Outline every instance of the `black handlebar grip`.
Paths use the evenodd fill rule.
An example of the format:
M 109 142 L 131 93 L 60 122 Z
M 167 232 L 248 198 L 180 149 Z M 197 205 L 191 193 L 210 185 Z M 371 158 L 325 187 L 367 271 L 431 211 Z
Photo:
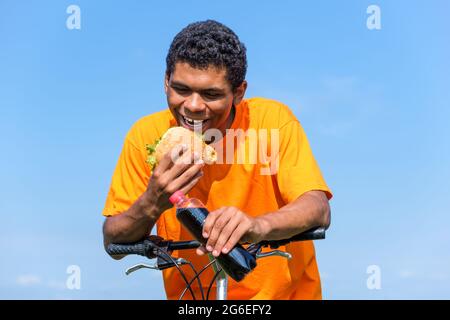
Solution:
M 290 243 L 291 242 L 296 241 L 315 240 L 325 239 L 325 228 L 315 228 L 299 234 L 292 237 L 288 239 Z
M 272 248 L 277 248 L 282 245 L 285 245 L 289 243 L 297 241 L 301 241 L 316 240 L 325 239 L 325 228 L 317 227 L 319 228 L 314 228 L 296 235 L 290 238 L 286 239 L 278 240 L 272 240 L 259 242 L 264 246 L 269 246 Z
M 143 245 L 145 244 L 141 242 L 140 243 L 130 244 L 110 244 L 108 245 L 106 250 L 108 254 L 113 255 L 120 255 L 137 254 L 143 256 L 147 256 L 147 246 Z

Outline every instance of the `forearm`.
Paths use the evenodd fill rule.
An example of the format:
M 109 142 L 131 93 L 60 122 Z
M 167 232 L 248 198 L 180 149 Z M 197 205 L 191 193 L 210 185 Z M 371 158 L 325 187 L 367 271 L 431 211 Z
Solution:
M 315 227 L 323 227 L 328 228 L 330 221 L 330 209 L 327 197 L 323 191 L 311 191 L 304 194 L 291 203 L 283 207 L 276 211 L 259 217 L 263 232 L 263 238 L 266 240 L 276 240 L 288 238 Z
M 151 204 L 151 202 L 147 198 L 148 196 L 144 193 L 141 197 L 140 196 L 128 210 L 114 216 L 108 217 L 105 221 L 103 228 L 104 241 L 105 247 L 110 243 L 123 243 L 134 242 L 139 240 L 146 236 L 153 227 L 159 217 L 160 213 L 156 207 Z

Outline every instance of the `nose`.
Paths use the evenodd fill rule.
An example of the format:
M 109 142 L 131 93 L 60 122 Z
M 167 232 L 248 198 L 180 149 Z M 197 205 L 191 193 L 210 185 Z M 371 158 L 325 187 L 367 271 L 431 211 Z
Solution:
M 186 100 L 185 105 L 185 109 L 187 109 L 191 114 L 195 114 L 202 113 L 206 108 L 204 103 L 203 100 L 199 94 L 195 93 L 194 93 Z

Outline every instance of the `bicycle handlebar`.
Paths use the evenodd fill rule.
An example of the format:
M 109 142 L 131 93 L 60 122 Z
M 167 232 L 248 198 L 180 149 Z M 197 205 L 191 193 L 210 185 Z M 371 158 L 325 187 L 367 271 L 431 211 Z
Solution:
M 135 254 L 143 256 L 147 256 L 147 253 L 149 249 L 149 247 L 145 245 L 145 242 L 149 240 L 144 240 L 144 241 L 136 243 L 130 244 L 115 244 L 113 243 L 108 245 L 106 250 L 108 254 L 113 255 L 122 255 Z
M 122 255 L 135 254 L 151 258 L 155 258 L 158 251 L 165 247 L 167 251 L 191 249 L 194 249 L 200 246 L 200 242 L 195 240 L 189 241 L 176 241 L 164 240 L 155 242 L 149 239 L 144 240 L 139 242 L 126 244 L 109 244 L 106 249 L 107 253 L 111 255 Z M 288 239 L 276 240 L 265 240 L 258 243 L 259 246 L 268 246 L 272 248 L 277 248 L 280 246 L 296 241 L 303 241 L 325 239 L 325 228 L 314 228 L 307 231 L 303 232 Z
M 165 240 L 160 237 L 152 235 L 141 241 L 135 243 L 121 244 L 109 244 L 105 250 L 111 255 L 122 255 L 135 254 L 144 256 L 150 259 L 157 258 L 155 265 L 139 264 L 127 269 L 126 273 L 127 275 L 139 269 L 144 268 L 162 270 L 173 267 L 177 268 L 186 284 L 186 287 L 178 299 L 182 299 L 188 289 L 191 294 L 195 301 L 196 297 L 190 285 L 197 279 L 199 286 L 202 299 L 205 300 L 204 292 L 199 276 L 204 271 L 215 262 L 217 266 L 216 258 L 206 265 L 198 273 L 192 263 L 182 258 L 175 258 L 170 255 L 171 251 L 197 248 L 202 244 L 196 240 L 186 241 L 177 241 Z M 275 249 L 282 245 L 295 241 L 301 241 L 325 239 L 325 228 L 314 228 L 301 233 L 287 239 L 277 240 L 266 240 L 256 243 L 250 244 L 245 250 L 256 259 L 277 255 L 285 258 L 290 259 L 291 255 L 287 252 L 276 250 L 268 252 L 261 252 L 262 247 L 268 247 Z M 215 274 L 208 288 L 206 296 L 207 301 L 209 298 L 209 293 L 216 278 L 218 295 L 219 299 L 227 299 L 225 294 L 227 283 L 226 278 L 223 274 L 223 266 L 218 266 L 218 269 L 215 268 Z M 180 266 L 188 263 L 194 272 L 195 276 L 189 281 Z
M 277 240 L 264 240 L 259 243 L 262 246 L 268 246 L 271 248 L 276 248 L 282 245 L 285 245 L 291 242 L 299 241 L 318 240 L 325 239 L 326 233 L 324 228 L 318 227 L 320 228 L 314 228 L 298 234 L 292 237 L 287 239 Z

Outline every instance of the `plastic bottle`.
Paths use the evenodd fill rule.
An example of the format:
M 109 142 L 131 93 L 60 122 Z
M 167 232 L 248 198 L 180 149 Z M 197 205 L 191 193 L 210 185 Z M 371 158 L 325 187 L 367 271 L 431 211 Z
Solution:
M 176 214 L 177 218 L 192 235 L 198 241 L 204 245 L 206 245 L 207 240 L 203 237 L 202 233 L 204 222 L 209 212 L 202 202 L 195 198 L 188 198 L 180 191 L 176 191 L 169 199 L 176 208 Z M 238 243 L 235 247 L 226 254 L 221 253 L 216 259 L 226 273 L 232 278 L 237 281 L 241 281 L 256 265 L 255 258 Z

